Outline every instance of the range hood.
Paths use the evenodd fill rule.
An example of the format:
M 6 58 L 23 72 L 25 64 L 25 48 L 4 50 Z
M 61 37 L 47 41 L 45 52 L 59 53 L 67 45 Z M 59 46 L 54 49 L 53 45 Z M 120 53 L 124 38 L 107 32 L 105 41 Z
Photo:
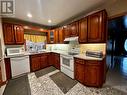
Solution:
M 70 38 L 65 38 L 64 41 L 65 44 L 79 44 L 78 39 L 78 37 L 68 37 Z
M 78 41 L 78 37 L 68 37 L 70 38 L 66 38 L 65 37 L 64 42 L 77 41 Z

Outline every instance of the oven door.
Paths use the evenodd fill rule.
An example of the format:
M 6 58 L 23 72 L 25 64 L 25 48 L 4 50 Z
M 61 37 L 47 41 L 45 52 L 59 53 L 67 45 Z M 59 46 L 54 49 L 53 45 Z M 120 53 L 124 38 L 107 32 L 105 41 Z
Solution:
M 61 66 L 62 66 L 72 71 L 74 71 L 74 61 L 73 57 L 61 56 L 60 59 L 61 63 L 60 61 Z

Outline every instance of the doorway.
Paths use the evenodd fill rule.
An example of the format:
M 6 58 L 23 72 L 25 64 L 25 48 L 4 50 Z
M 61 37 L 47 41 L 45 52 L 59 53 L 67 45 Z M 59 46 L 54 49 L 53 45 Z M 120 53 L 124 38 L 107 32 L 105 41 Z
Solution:
M 110 85 L 111 86 L 120 90 L 124 90 L 122 91 L 127 92 L 127 16 L 125 15 L 126 16 L 122 16 L 111 19 L 108 22 L 108 34 L 107 55 L 107 59 L 106 63 L 107 63 L 109 68 L 108 71 L 107 75 L 106 84 Z

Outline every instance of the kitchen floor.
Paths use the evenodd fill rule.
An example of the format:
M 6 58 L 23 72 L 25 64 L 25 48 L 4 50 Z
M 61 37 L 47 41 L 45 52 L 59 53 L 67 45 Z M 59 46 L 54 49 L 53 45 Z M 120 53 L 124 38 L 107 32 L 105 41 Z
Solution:
M 127 57 L 121 56 L 116 56 L 112 59 L 114 59 L 113 62 L 113 63 L 109 69 L 107 74 L 106 85 L 112 86 L 112 87 L 123 91 L 127 93 Z
M 7 85 L 6 87 L 3 95 L 127 95 L 127 93 L 124 92 L 126 91 L 120 91 L 122 90 L 112 87 L 115 85 L 111 84 L 110 85 L 107 83 L 113 82 L 113 79 L 115 78 L 110 78 L 115 74 L 110 74 L 111 72 L 109 71 L 107 75 L 107 79 L 106 83 L 103 87 L 99 89 L 100 88 L 96 88 L 88 87 L 84 86 L 78 82 L 70 78 L 53 67 L 49 67 L 42 70 L 36 72 L 30 73 L 21 77 L 14 79 L 10 80 Z M 120 85 L 120 82 L 118 82 L 118 85 Z

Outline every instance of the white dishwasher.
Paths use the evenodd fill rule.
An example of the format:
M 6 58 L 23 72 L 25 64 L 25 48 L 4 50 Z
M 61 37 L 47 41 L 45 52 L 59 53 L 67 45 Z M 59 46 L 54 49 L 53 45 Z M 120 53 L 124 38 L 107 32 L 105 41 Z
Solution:
M 18 57 L 10 58 L 11 60 L 11 69 L 12 77 L 15 77 L 20 75 L 26 73 L 30 72 L 30 67 L 29 60 L 29 56 L 20 56 Z

